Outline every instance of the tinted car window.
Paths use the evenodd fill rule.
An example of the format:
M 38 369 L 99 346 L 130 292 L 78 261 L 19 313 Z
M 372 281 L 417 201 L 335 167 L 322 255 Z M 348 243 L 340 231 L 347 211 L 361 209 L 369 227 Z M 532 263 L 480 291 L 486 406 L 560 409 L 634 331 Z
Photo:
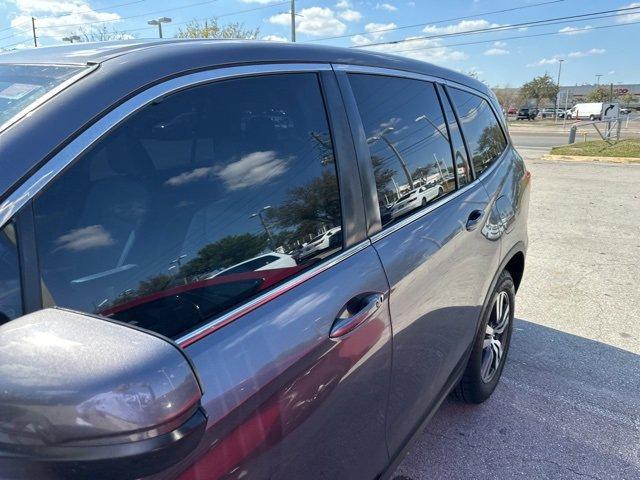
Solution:
M 456 173 L 458 181 L 458 186 L 461 187 L 467 184 L 471 181 L 471 174 L 466 150 L 455 115 L 450 104 L 447 96 L 440 85 L 438 89 L 445 113 L 453 150 L 456 168 Z
M 378 199 L 383 225 L 388 224 L 427 205 L 455 188 L 454 170 L 446 123 L 433 84 L 417 80 L 361 74 L 352 74 L 350 80 L 367 138 L 375 175 Z
M 472 159 L 476 175 L 480 175 L 485 170 L 498 158 L 506 148 L 507 144 L 504 134 L 493 111 L 485 100 L 477 96 L 451 87 L 450 92 L 452 100 L 456 107 L 462 126 L 462 130 L 468 145 Z
M 22 315 L 22 309 L 19 266 L 15 229 L 11 223 L 0 229 L 0 325 L 9 320 L 13 319 Z
M 182 91 L 146 107 L 99 142 L 35 200 L 36 232 L 45 299 L 54 304 L 113 317 L 174 337 L 212 316 L 227 310 L 342 249 L 342 242 L 310 241 L 329 232 L 341 232 L 341 217 L 334 155 L 318 79 L 315 74 L 290 74 L 227 80 Z

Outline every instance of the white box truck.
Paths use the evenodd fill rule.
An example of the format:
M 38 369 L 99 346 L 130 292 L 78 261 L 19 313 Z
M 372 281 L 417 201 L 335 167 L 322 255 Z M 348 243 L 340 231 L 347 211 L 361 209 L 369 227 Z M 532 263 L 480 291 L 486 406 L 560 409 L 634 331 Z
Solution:
M 579 103 L 572 107 L 567 113 L 567 119 L 590 120 L 602 120 L 603 102 L 593 102 L 591 103 Z

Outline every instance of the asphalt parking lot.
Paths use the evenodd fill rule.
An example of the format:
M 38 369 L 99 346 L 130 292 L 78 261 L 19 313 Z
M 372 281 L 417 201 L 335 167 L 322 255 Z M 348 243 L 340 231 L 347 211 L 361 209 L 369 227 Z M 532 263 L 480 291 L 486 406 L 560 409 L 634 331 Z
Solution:
M 500 384 L 491 399 L 479 406 L 464 405 L 452 399 L 446 400 L 395 474 L 398 478 L 421 479 L 640 479 L 640 282 L 640 165 L 544 161 L 539 158 L 556 140 L 553 136 L 511 131 L 534 176 L 530 210 L 530 243 L 524 279 L 517 297 L 515 330 L 507 364 Z

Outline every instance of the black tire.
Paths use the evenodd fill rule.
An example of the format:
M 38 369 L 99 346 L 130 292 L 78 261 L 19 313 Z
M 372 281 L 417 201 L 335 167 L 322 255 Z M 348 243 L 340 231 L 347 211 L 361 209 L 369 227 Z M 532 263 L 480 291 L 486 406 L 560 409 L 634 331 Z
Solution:
M 426 198 L 423 197 L 421 203 L 421 204 L 423 207 L 427 205 L 427 201 Z
M 594 115 L 590 115 L 589 118 L 590 121 L 594 121 L 595 119 Z
M 479 404 L 489 398 L 498 384 L 507 356 L 512 334 L 515 302 L 515 286 L 511 275 L 505 270 L 500 275 L 491 296 L 488 308 L 483 314 L 479 331 L 474 343 L 465 371 L 460 381 L 454 390 L 454 396 L 467 403 Z M 487 327 L 490 321 L 494 325 L 497 300 L 501 292 L 505 293 L 509 300 L 508 322 L 500 338 L 502 349 L 502 354 L 492 376 L 488 379 L 483 379 L 483 361 L 486 357 L 487 353 L 483 347 L 488 334 Z

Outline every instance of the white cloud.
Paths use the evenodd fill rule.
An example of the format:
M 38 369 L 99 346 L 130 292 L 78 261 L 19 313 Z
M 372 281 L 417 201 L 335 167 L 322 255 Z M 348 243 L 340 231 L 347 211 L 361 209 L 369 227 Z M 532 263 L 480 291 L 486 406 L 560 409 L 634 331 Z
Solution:
M 475 30 L 490 28 L 497 28 L 503 26 L 496 23 L 491 23 L 483 19 L 477 19 L 475 20 L 463 20 L 456 24 L 448 25 L 443 27 L 439 27 L 434 25 L 429 25 L 424 28 L 422 32 L 436 34 L 452 34 Z
M 537 62 L 529 64 L 526 66 L 529 67 L 540 66 L 557 64 L 560 58 L 563 58 L 559 55 L 556 55 L 550 58 L 543 58 Z
M 11 21 L 11 26 L 25 34 L 31 35 L 31 16 L 36 17 L 37 33 L 41 36 L 59 39 L 78 29 L 78 24 L 97 23 L 106 22 L 113 23 L 121 18 L 116 12 L 94 11 L 86 0 L 11 0 L 16 6 L 18 13 Z
M 493 45 L 494 47 L 503 48 L 507 46 L 507 43 L 502 41 L 497 41 L 493 43 Z
M 397 26 L 395 23 L 391 22 L 387 24 L 375 23 L 369 23 L 364 26 L 365 31 L 369 33 L 373 40 L 378 40 L 382 38 L 386 32 L 388 30 L 396 28 Z
M 386 53 L 395 54 L 419 60 L 438 64 L 451 67 L 450 63 L 466 59 L 467 55 L 465 53 L 442 45 L 441 41 L 437 39 L 427 39 L 411 37 L 407 37 L 401 44 L 381 45 L 366 48 L 365 50 Z
M 109 232 L 105 230 L 102 225 L 94 225 L 72 230 L 68 233 L 60 236 L 55 242 L 58 249 L 74 251 L 80 251 L 112 245 L 114 241 Z
M 587 25 L 583 27 L 578 27 L 568 26 L 560 29 L 558 32 L 562 34 L 569 35 L 577 35 L 586 33 L 594 27 L 591 27 L 593 26 Z
M 368 44 L 372 42 L 372 40 L 367 37 L 363 35 L 358 34 L 351 37 L 351 39 L 352 43 L 357 46 L 367 45 Z
M 585 51 L 580 51 L 570 52 L 567 57 L 576 58 L 584 57 L 588 56 L 593 55 L 598 55 L 606 53 L 606 50 L 601 48 L 592 48 L 592 49 Z
M 341 9 L 346 9 L 351 8 L 351 3 L 347 0 L 341 0 L 336 4 L 336 8 Z
M 337 18 L 334 11 L 329 8 L 316 7 L 304 8 L 299 12 L 300 16 L 296 18 L 296 29 L 298 33 L 307 34 L 311 36 L 323 36 L 340 35 L 346 32 L 347 26 Z M 272 24 L 290 26 L 290 13 L 283 13 L 271 16 L 267 21 Z
M 286 42 L 289 40 L 288 39 L 282 36 L 276 35 L 268 35 L 263 37 L 262 36 L 262 40 L 280 42 Z
M 200 180 L 208 178 L 213 171 L 213 167 L 200 167 L 180 174 L 172 177 L 167 180 L 165 184 L 176 187 L 191 183 Z
M 416 3 L 413 1 L 409 1 L 408 3 L 407 1 L 407 5 L 410 7 L 415 7 Z
M 342 19 L 349 22 L 359 22 L 362 18 L 362 14 L 358 11 L 349 9 L 338 13 L 338 16 Z
M 277 2 L 278 0 L 242 0 L 243 3 L 254 3 L 258 4 L 265 5 Z
M 390 12 L 393 11 L 397 11 L 398 9 L 397 7 L 391 4 L 387 3 L 379 3 L 374 7 L 377 9 L 385 10 Z
M 230 190 L 235 190 L 265 183 L 273 178 L 282 174 L 287 170 L 287 161 L 276 157 L 276 151 L 257 151 L 243 157 L 239 160 L 216 170 L 216 173 L 226 184 Z
M 484 55 L 489 56 L 497 56 L 506 55 L 510 53 L 508 50 L 501 48 L 490 48 L 484 52 Z
M 640 10 L 629 13 L 616 18 L 619 23 L 629 23 L 633 22 L 640 21 Z M 634 2 L 622 8 L 627 8 L 640 7 L 640 2 Z

